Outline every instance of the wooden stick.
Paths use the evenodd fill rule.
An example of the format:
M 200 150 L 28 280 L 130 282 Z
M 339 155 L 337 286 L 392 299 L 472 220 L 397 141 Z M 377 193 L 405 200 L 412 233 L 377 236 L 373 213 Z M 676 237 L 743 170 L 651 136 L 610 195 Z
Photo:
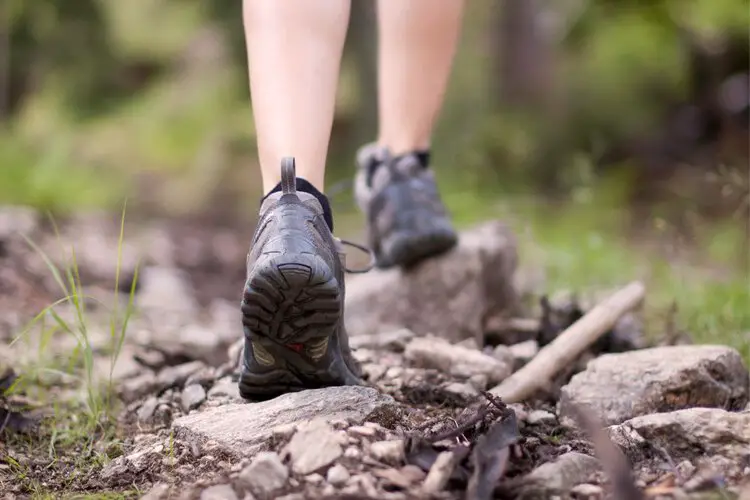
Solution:
M 639 282 L 632 282 L 600 303 L 563 332 L 552 342 L 546 346 L 526 365 L 490 391 L 494 395 L 501 397 L 504 402 L 509 403 L 519 402 L 530 396 L 537 390 L 548 384 L 559 371 L 570 363 L 616 324 L 617 320 L 640 303 L 645 296 L 645 286 Z

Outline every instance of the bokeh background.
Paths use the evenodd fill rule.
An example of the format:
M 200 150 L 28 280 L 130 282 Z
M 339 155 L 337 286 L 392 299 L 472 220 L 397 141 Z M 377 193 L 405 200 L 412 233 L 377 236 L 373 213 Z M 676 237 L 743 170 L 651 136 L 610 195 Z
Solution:
M 435 137 L 433 157 L 444 199 L 459 226 L 498 216 L 514 225 L 522 242 L 524 264 L 540 266 L 549 286 L 609 285 L 645 275 L 665 299 L 680 304 L 690 328 L 707 337 L 750 330 L 748 275 L 750 197 L 748 193 L 749 45 L 750 9 L 746 0 L 470 0 L 449 93 Z M 60 214 L 95 209 L 120 212 L 127 197 L 130 220 L 161 217 L 252 227 L 261 193 L 246 72 L 241 2 L 188 0 L 3 0 L 0 11 L 0 203 L 28 205 Z M 327 181 L 341 233 L 363 234 L 350 189 L 355 149 L 376 135 L 375 53 L 376 43 L 373 2 L 355 0 L 340 82 Z

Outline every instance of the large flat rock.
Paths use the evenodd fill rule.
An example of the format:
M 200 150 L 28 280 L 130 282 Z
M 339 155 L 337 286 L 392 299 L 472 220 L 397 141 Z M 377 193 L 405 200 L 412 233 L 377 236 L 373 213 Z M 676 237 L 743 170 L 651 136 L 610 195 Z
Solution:
M 485 330 L 485 321 L 515 308 L 517 304 L 517 297 L 513 284 L 514 273 L 517 267 L 517 241 L 509 228 L 501 222 L 493 221 L 461 233 L 458 245 L 451 251 L 441 256 L 430 259 L 407 271 L 398 269 L 378 270 L 347 279 L 345 321 L 351 336 L 372 334 L 404 327 L 419 335 L 432 334 L 454 341 L 481 336 Z
M 748 402 L 749 375 L 740 355 L 736 350 L 726 346 L 698 345 L 661 347 L 601 356 L 591 361 L 585 370 L 572 378 L 569 384 L 563 387 L 559 407 L 562 416 L 571 416 L 573 405 L 586 405 L 596 412 L 607 425 L 618 424 L 638 416 L 695 407 L 722 408 L 730 410 L 741 410 Z
M 314 420 L 345 420 L 360 423 L 371 413 L 378 408 L 394 403 L 393 399 L 371 388 L 356 386 L 341 386 L 286 394 L 269 401 L 254 403 L 235 403 L 212 408 L 176 419 L 172 426 L 178 438 L 193 441 L 203 442 L 212 441 L 216 443 L 229 454 L 247 456 L 260 451 L 264 443 L 271 435 L 273 429 L 282 425 L 308 422 Z
M 608 432 L 614 443 L 621 447 L 631 459 L 637 460 L 645 453 L 657 446 L 666 451 L 673 460 L 695 459 L 697 449 L 702 456 L 718 455 L 739 463 L 744 459 L 750 459 L 750 412 L 732 412 L 715 408 L 692 408 L 666 413 L 659 413 L 633 418 L 619 425 L 609 427 Z

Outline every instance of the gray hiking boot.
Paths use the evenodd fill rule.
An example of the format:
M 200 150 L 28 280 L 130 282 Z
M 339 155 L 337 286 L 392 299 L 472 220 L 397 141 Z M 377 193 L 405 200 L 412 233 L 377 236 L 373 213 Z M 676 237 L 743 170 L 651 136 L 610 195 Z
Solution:
M 360 148 L 357 157 L 357 172 L 355 180 L 355 193 L 358 205 L 366 215 L 369 235 L 369 243 L 375 255 L 377 266 L 381 268 L 396 266 L 407 268 L 425 259 L 449 251 L 457 242 L 457 236 L 439 195 L 433 173 L 422 165 L 416 154 L 393 157 L 384 149 L 371 144 Z
M 291 391 L 337 385 L 360 385 L 360 369 L 352 356 L 343 322 L 344 298 L 344 266 L 341 242 L 333 237 L 324 219 L 322 206 L 312 194 L 297 192 L 294 162 L 293 158 L 285 158 L 281 165 L 282 191 L 268 196 L 261 207 L 257 228 L 247 260 L 247 278 L 241 306 L 245 337 L 245 345 L 239 383 L 240 395 L 246 399 L 266 399 Z

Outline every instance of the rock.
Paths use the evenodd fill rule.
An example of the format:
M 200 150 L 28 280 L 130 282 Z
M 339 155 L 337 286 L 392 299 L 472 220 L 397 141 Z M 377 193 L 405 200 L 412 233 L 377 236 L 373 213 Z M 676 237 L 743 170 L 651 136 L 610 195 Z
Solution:
M 542 410 L 534 410 L 528 414 L 525 420 L 531 425 L 553 424 L 557 421 L 557 417 L 552 413 Z
M 308 475 L 304 478 L 307 483 L 318 485 L 324 483 L 325 479 L 321 474 L 317 473 L 313 473 Z
M 351 337 L 383 332 L 383 325 L 407 328 L 419 336 L 431 334 L 454 341 L 470 338 L 483 338 L 485 319 L 516 309 L 518 302 L 513 285 L 513 277 L 517 264 L 517 241 L 507 225 L 495 220 L 460 234 L 459 244 L 451 252 L 424 262 L 407 272 L 395 268 L 383 271 L 374 271 L 348 279 L 345 310 L 345 321 Z
M 745 483 L 741 487 L 738 500 L 750 500 L 750 480 L 746 480 Z
M 386 463 L 392 464 L 396 464 L 400 462 L 404 459 L 404 442 L 401 440 L 393 440 L 391 441 L 382 441 L 371 443 L 370 450 L 371 454 L 377 459 Z
M 688 460 L 684 460 L 676 465 L 676 470 L 678 473 L 680 479 L 685 480 L 689 479 L 695 472 L 697 468 Z
M 216 379 L 215 369 L 211 367 L 207 366 L 192 374 L 187 378 L 185 382 L 185 386 L 196 384 L 200 385 L 207 389 L 212 386 Z
M 395 352 L 403 352 L 408 342 L 414 338 L 415 334 L 411 331 L 404 328 L 399 329 L 379 332 L 369 335 L 363 335 L 350 338 L 350 347 L 353 349 L 360 349 L 365 348 L 379 350 L 389 350 Z
M 183 391 L 181 397 L 181 404 L 182 408 L 185 412 L 189 412 L 190 410 L 198 407 L 206 398 L 206 393 L 204 387 L 198 384 L 194 384 L 186 387 Z
M 446 385 L 443 389 L 446 393 L 450 394 L 464 401 L 471 401 L 479 395 L 479 391 L 475 387 L 470 384 L 466 383 L 453 382 Z
M 478 343 L 476 338 L 467 338 L 453 344 L 455 345 L 475 350 L 480 350 L 481 348 L 479 344 Z
M 328 423 L 322 420 L 315 420 L 301 426 L 283 450 L 282 455 L 290 457 L 293 471 L 297 474 L 310 474 L 332 463 L 342 455 L 341 439 Z
M 400 470 L 394 469 L 375 469 L 372 474 L 377 477 L 385 480 L 388 484 L 397 486 L 398 487 L 404 489 L 408 488 L 412 483 L 411 479 L 403 474 Z
M 443 490 L 451 476 L 455 467 L 457 458 L 453 452 L 449 451 L 444 451 L 439 454 L 431 467 L 429 472 L 422 486 L 423 490 L 429 494 L 437 493 Z
M 226 357 L 227 347 L 232 341 L 242 334 L 242 325 L 238 322 L 231 338 L 218 336 L 216 331 L 209 326 L 198 323 L 191 323 L 180 327 L 168 344 L 162 346 L 174 355 L 181 354 L 191 359 L 200 360 L 210 365 L 217 366 L 227 361 Z
M 94 365 L 95 372 L 94 377 L 99 381 L 103 383 L 116 382 L 120 382 L 126 379 L 135 377 L 143 372 L 143 367 L 135 358 L 135 350 L 129 346 L 123 346 L 115 361 L 113 367 L 111 358 L 104 360 L 99 360 Z M 107 343 L 111 342 L 110 339 Z
M 128 468 L 132 471 L 139 473 L 145 470 L 155 463 L 162 459 L 160 452 L 152 448 L 148 448 L 133 452 L 125 458 Z
M 134 378 L 126 380 L 117 385 L 117 389 L 120 396 L 126 403 L 138 400 L 139 399 L 154 391 L 157 386 L 157 380 L 155 375 L 151 371 L 147 371 Z
M 159 402 L 157 398 L 152 396 L 147 399 L 141 406 L 138 410 L 137 417 L 140 422 L 146 422 L 150 421 L 153 416 L 155 412 Z
M 127 477 L 129 470 L 126 458 L 125 456 L 120 456 L 111 461 L 104 466 L 99 473 L 100 479 L 106 482 L 112 481 L 122 477 Z
M 274 427 L 271 432 L 273 437 L 279 439 L 288 439 L 292 437 L 297 430 L 298 424 L 285 424 L 278 426 Z
M 467 382 L 478 391 L 486 391 L 488 384 L 488 376 L 481 374 L 477 374 L 470 377 Z
M 241 401 L 238 384 L 237 382 L 231 380 L 231 377 L 226 377 L 219 380 L 208 392 L 208 399 L 226 398 L 232 400 Z
M 345 467 L 340 464 L 336 464 L 328 470 L 326 478 L 329 483 L 335 486 L 340 486 L 344 484 L 348 481 L 350 477 L 350 473 Z
M 597 500 L 603 498 L 604 494 L 603 489 L 599 486 L 591 484 L 587 484 L 583 483 L 576 486 L 571 489 L 571 494 L 576 498 L 584 499 L 589 500 Z
M 205 364 L 199 360 L 179 365 L 164 368 L 157 376 L 157 383 L 160 387 L 165 389 L 170 388 L 181 387 L 190 376 L 205 368 Z
M 231 485 L 227 484 L 220 485 L 215 485 L 203 490 L 200 496 L 200 500 L 239 500 Z
M 374 389 L 360 386 L 339 386 L 286 394 L 265 402 L 237 404 L 228 404 L 193 413 L 175 420 L 173 427 L 177 436 L 189 441 L 194 440 L 202 441 L 211 440 L 216 441 L 227 453 L 237 456 L 249 456 L 260 450 L 265 440 L 269 438 L 273 429 L 279 425 L 304 422 L 314 419 L 324 419 L 328 420 L 343 419 L 360 423 L 373 411 L 396 403 L 390 396 L 383 395 Z
M 136 305 L 148 315 L 176 315 L 183 314 L 193 317 L 199 309 L 199 305 L 192 293 L 193 288 L 186 272 L 174 267 L 158 266 L 144 266 L 139 273 L 138 283 L 139 287 L 136 296 Z
M 304 495 L 300 493 L 293 493 L 279 497 L 278 497 L 274 500 L 306 500 Z
M 642 416 L 631 419 L 622 424 L 609 427 L 608 431 L 611 439 L 632 459 L 641 457 L 650 447 L 657 446 L 664 449 L 674 461 L 694 459 L 697 449 L 704 456 L 718 455 L 733 460 L 750 459 L 750 414 L 730 412 L 722 409 L 706 408 L 691 408 L 667 413 L 659 413 Z
M 39 219 L 39 213 L 33 209 L 20 206 L 11 206 L 5 205 L 0 207 L 0 242 L 9 239 L 18 233 L 28 235 L 33 232 L 38 225 Z
M 142 500 L 163 500 L 168 498 L 170 486 L 167 483 L 159 482 L 154 484 L 150 490 L 140 499 Z
M 510 409 L 514 411 L 516 418 L 518 422 L 524 421 L 528 418 L 529 412 L 524 408 L 522 404 L 518 403 L 513 403 L 507 405 Z
M 427 474 L 419 467 L 414 465 L 406 465 L 400 469 L 400 473 L 405 477 L 412 483 L 415 483 L 424 480 Z
M 347 432 L 352 435 L 358 437 L 375 437 L 377 434 L 377 430 L 371 427 L 362 425 L 364 426 L 353 426 L 348 428 Z
M 571 405 L 587 405 L 598 414 L 607 425 L 616 424 L 637 416 L 692 407 L 724 407 L 728 409 L 743 409 L 748 400 L 748 373 L 738 352 L 727 346 L 696 345 L 660 347 L 617 354 L 607 354 L 592 360 L 584 371 L 574 376 L 568 385 L 564 386 L 559 404 L 559 413 L 568 418 L 571 414 Z
M 405 358 L 412 366 L 420 368 L 430 368 L 437 369 L 445 373 L 464 376 L 485 375 L 491 383 L 496 384 L 508 377 L 511 373 L 512 366 L 474 349 L 453 345 L 442 339 L 429 336 L 414 339 L 408 345 L 404 354 Z
M 514 344 L 509 347 L 511 353 L 514 359 L 514 367 L 517 369 L 523 366 L 536 356 L 539 350 L 539 343 L 535 340 L 530 340 L 515 344 Z
M 512 352 L 509 347 L 505 345 L 499 344 L 492 351 L 492 357 L 498 360 L 505 365 L 513 367 L 515 363 L 515 358 Z
M 567 494 L 574 486 L 585 482 L 600 469 L 598 461 L 594 458 L 578 452 L 567 452 L 553 461 L 541 465 L 520 479 L 516 487 L 516 496 L 521 499 L 548 498 L 553 495 Z
M 281 488 L 285 485 L 289 477 L 288 471 L 286 467 L 282 462 L 278 454 L 271 452 L 262 452 L 257 454 L 249 466 L 243 469 L 239 476 L 239 480 L 247 487 L 259 494 L 268 495 Z

